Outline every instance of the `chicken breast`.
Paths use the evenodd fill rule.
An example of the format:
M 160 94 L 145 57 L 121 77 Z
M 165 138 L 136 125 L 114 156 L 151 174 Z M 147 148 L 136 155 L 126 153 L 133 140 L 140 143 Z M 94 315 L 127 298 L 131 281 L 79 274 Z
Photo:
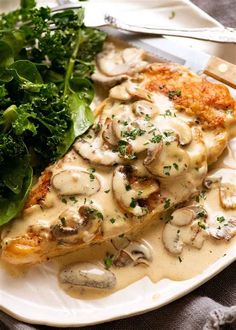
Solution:
M 89 131 L 75 142 L 71 151 L 60 160 L 45 170 L 29 197 L 24 210 L 20 216 L 2 230 L 2 258 L 9 263 L 20 264 L 32 264 L 79 249 L 88 245 L 101 242 L 117 236 L 136 232 L 152 221 L 158 220 L 161 213 L 189 199 L 198 193 L 208 170 L 208 164 L 217 160 L 227 145 L 231 128 L 236 123 L 236 103 L 225 86 L 212 83 L 194 74 L 184 67 L 173 64 L 154 63 L 146 66 L 146 68 L 110 90 L 109 97 L 96 109 L 96 121 Z

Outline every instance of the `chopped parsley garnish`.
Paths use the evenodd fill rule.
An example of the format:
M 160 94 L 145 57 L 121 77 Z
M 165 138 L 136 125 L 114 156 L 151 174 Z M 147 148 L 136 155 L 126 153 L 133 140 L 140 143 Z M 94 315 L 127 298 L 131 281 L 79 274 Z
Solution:
M 101 124 L 99 123 L 97 123 L 94 128 L 95 135 L 96 134 L 98 134 L 101 130 Z
M 117 219 L 111 218 L 110 221 L 113 225 L 114 224 L 116 220 Z
M 130 203 L 130 207 L 133 208 L 135 208 L 137 204 L 136 200 L 133 198 L 132 198 Z
M 176 12 L 175 11 L 171 11 L 169 18 L 170 19 L 174 19 L 175 15 L 176 17 Z
M 172 116 L 172 114 L 171 110 L 167 109 L 165 112 L 165 116 Z
M 126 184 L 125 187 L 126 191 L 130 191 L 132 189 L 130 184 Z
M 143 214 L 147 214 L 149 211 L 150 210 L 146 207 L 142 207 L 141 209 Z
M 110 255 L 108 253 L 104 259 L 104 263 L 106 268 L 108 269 L 112 266 L 113 262 L 113 255 Z
M 122 157 L 127 158 L 131 160 L 136 159 L 136 155 L 132 153 L 130 149 L 131 149 L 129 144 L 128 142 L 123 140 L 119 140 L 118 145 L 118 150 L 121 156 L 124 156 Z
M 170 199 L 166 199 L 164 203 L 164 209 L 166 209 L 170 207 L 171 201 Z
M 146 121 L 150 121 L 151 120 L 151 116 L 147 114 L 146 114 L 144 118 Z
M 105 189 L 104 193 L 109 193 L 110 191 L 110 189 L 106 190 Z
M 141 136 L 144 135 L 146 131 L 139 128 L 136 128 L 130 131 L 123 131 L 121 134 L 122 138 L 126 138 L 128 139 L 135 140 L 137 136 Z
M 78 202 L 78 200 L 75 196 L 71 196 L 69 197 L 70 201 L 72 201 L 74 204 Z
M 221 223 L 225 221 L 225 220 L 224 216 L 220 216 L 216 218 L 217 222 Z
M 61 200 L 64 204 L 67 204 L 67 199 L 63 197 Z
M 163 220 L 167 222 L 171 221 L 173 218 L 174 217 L 170 214 L 166 214 L 163 218 L 160 219 Z
M 91 181 L 93 181 L 95 179 L 95 175 L 92 173 L 95 173 L 96 170 L 94 168 L 90 168 L 88 169 L 90 180 Z
M 164 175 L 169 176 L 170 176 L 171 166 L 172 165 L 168 166 L 164 166 L 163 168 L 163 171 Z
M 102 213 L 97 211 L 96 214 L 97 218 L 102 219 L 103 221 L 103 217 Z
M 151 140 L 152 143 L 160 143 L 162 140 L 162 135 L 154 135 Z
M 173 167 L 177 170 L 179 170 L 179 165 L 177 163 L 173 163 Z
M 66 226 L 66 220 L 63 216 L 61 219 L 60 217 L 61 224 L 64 226 Z
M 168 92 L 168 96 L 171 100 L 172 99 L 176 97 L 180 97 L 181 95 L 181 91 L 179 90 L 173 90 Z
M 181 264 L 182 260 L 182 259 L 179 255 L 178 259 Z
M 199 202 L 201 201 L 199 200 L 205 200 L 206 198 L 206 192 L 205 191 L 201 191 L 199 195 L 196 197 L 196 201 Z
M 202 211 L 197 213 L 197 218 L 196 216 L 197 219 L 202 218 L 206 218 L 207 216 L 207 215 L 205 211 Z
M 206 224 L 204 222 L 200 221 L 198 221 L 198 226 L 203 229 L 206 229 Z
M 118 148 L 119 152 L 122 156 L 125 156 L 126 154 L 126 147 L 127 149 L 128 142 L 123 140 L 119 140 L 118 144 Z
M 96 218 L 103 220 L 103 218 L 104 218 L 102 213 L 96 209 L 94 208 L 88 208 L 87 211 L 88 214 L 93 217 Z

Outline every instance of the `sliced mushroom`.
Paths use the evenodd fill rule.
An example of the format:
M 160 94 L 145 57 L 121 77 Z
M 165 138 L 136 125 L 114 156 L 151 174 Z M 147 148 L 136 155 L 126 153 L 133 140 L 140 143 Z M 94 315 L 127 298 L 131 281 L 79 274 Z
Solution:
M 102 52 L 98 54 L 97 59 L 97 64 L 101 72 L 107 76 L 116 76 L 124 74 L 128 74 L 138 72 L 146 66 L 147 62 L 141 61 L 144 55 L 144 51 L 140 49 L 134 48 L 127 48 L 123 50 L 119 50 L 113 49 L 113 51 L 107 52 Z
M 94 82 L 105 87 L 105 88 L 109 88 L 116 85 L 117 84 L 122 82 L 123 81 L 128 79 L 128 77 L 126 74 L 117 76 L 108 76 L 104 75 L 101 71 L 99 71 L 97 67 L 94 73 L 93 73 L 91 77 Z M 129 97 L 130 99 L 130 94 Z
M 132 153 L 138 154 L 148 149 L 152 148 L 153 144 L 156 146 L 159 142 L 155 143 L 153 139 L 154 135 L 154 130 L 156 135 L 160 134 L 159 130 L 152 124 L 147 121 L 143 119 L 138 118 L 132 121 L 131 120 L 127 121 L 121 120 L 122 114 L 120 116 L 116 116 L 113 120 L 113 130 L 118 140 L 126 141 L 130 146 L 132 150 Z
M 171 223 L 167 223 L 164 228 L 162 235 L 162 240 L 165 247 L 170 253 L 177 255 L 181 254 L 183 247 L 184 244 L 180 236 L 180 229 L 176 226 L 172 225 Z
M 221 182 L 220 187 L 220 200 L 221 204 L 224 209 L 236 209 L 236 185 L 228 182 Z
M 221 185 L 220 184 L 222 178 L 217 176 L 207 176 L 204 180 L 204 182 L 203 183 L 206 188 L 210 190 L 211 189 L 217 188 Z
M 168 141 L 168 143 L 163 142 L 163 147 L 160 153 L 155 150 L 149 153 L 149 161 L 144 161 L 144 164 L 146 167 L 153 175 L 166 178 L 180 175 L 187 171 L 190 163 L 190 159 L 188 153 L 184 150 L 181 147 L 176 139 L 173 139 L 172 142 Z
M 201 220 L 204 224 L 204 221 L 208 215 L 203 207 L 193 205 L 178 209 L 173 212 L 171 220 L 165 225 L 162 236 L 163 243 L 166 249 L 171 253 L 177 255 L 181 253 L 183 249 L 184 243 L 192 246 L 197 248 L 201 248 L 203 244 L 205 238 L 203 232 L 202 234 L 203 224 L 200 228 L 199 223 Z M 182 227 L 186 227 L 185 235 L 183 235 L 182 231 Z
M 90 173 L 77 169 L 66 169 L 68 170 L 63 170 L 55 174 L 52 178 L 52 184 L 54 188 L 58 191 L 60 195 L 79 195 L 81 194 L 89 196 L 96 193 L 100 190 L 100 183 L 97 177 L 94 174 L 93 180 L 90 179 Z
M 150 246 L 144 241 L 131 241 L 128 246 L 127 246 L 121 250 L 120 251 L 119 253 L 115 258 L 113 262 L 116 267 L 122 267 L 126 266 L 130 264 L 136 265 L 140 264 L 149 265 L 153 258 L 152 255 L 152 251 Z
M 131 82 L 127 81 L 121 84 L 116 86 L 111 89 L 110 88 L 109 97 L 118 100 L 127 101 L 131 99 L 132 97 L 132 96 L 129 92 L 128 85 L 129 87 L 130 83 Z
M 113 263 L 114 266 L 117 267 L 125 267 L 132 264 L 133 263 L 133 259 L 125 250 L 121 250 L 121 252 L 120 250 L 118 256 L 114 258 Z
M 200 219 L 204 219 L 207 217 L 207 213 L 205 209 L 204 208 L 200 206 L 196 206 L 192 205 L 193 206 L 190 206 L 182 208 L 175 210 L 172 214 L 171 224 L 177 226 L 185 226 L 190 224 L 193 220 L 198 218 Z
M 149 101 L 141 100 L 140 101 L 134 102 L 132 106 L 134 114 L 139 117 L 142 117 L 148 121 L 158 115 L 160 111 L 159 110 L 157 106 L 153 103 Z
M 111 289 L 115 287 L 116 283 L 116 277 L 111 271 L 107 270 L 100 266 L 90 263 L 81 262 L 76 264 L 68 265 L 60 271 L 59 276 L 59 281 L 63 284 L 68 284 L 73 286 L 102 289 Z
M 230 240 L 236 233 L 236 217 L 232 216 L 230 216 L 226 218 L 224 217 L 220 217 L 222 219 L 219 223 L 217 220 L 219 217 L 217 217 L 215 223 L 213 224 L 209 224 L 209 226 L 207 230 L 210 236 L 211 236 L 217 239 L 221 239 Z
M 149 211 L 148 207 L 145 207 L 146 203 L 145 203 L 152 194 L 159 192 L 159 186 L 158 182 L 154 179 L 149 178 L 145 177 L 138 177 L 136 172 L 134 168 L 130 166 L 118 166 L 114 172 L 112 186 L 113 184 L 113 192 L 116 199 L 121 208 L 127 211 L 136 216 L 142 216 L 148 213 Z
M 59 217 L 55 224 L 52 225 L 51 228 L 52 237 L 56 240 L 65 243 L 69 243 L 71 244 L 81 242 L 87 242 L 91 241 L 100 230 L 101 222 L 103 218 L 102 213 L 95 208 L 88 206 L 81 206 L 79 209 L 74 207 L 69 208 L 62 212 Z
M 130 79 L 128 79 L 119 85 L 112 88 L 109 93 L 109 97 L 119 100 L 125 101 L 133 99 L 139 99 L 149 101 L 153 100 L 152 99 L 152 94 L 148 91 L 144 89 L 139 87 L 138 81 L 134 78 Z M 139 80 L 143 79 L 141 75 Z
M 177 118 L 170 118 L 172 119 L 168 120 L 168 126 L 171 130 L 172 129 L 178 134 L 179 140 L 180 145 L 185 145 L 189 144 L 192 140 L 192 133 L 191 129 L 187 123 Z
M 102 131 L 102 136 L 105 142 L 112 147 L 113 146 L 117 146 L 118 142 L 118 141 L 115 135 L 114 136 L 113 127 L 113 123 L 111 119 L 112 118 L 106 118 L 104 125 L 104 127 Z
M 97 64 L 95 73 L 92 75 L 92 79 L 95 81 L 101 82 L 106 84 L 119 81 L 119 80 L 124 79 L 133 74 L 142 70 L 147 64 L 147 62 L 143 60 L 144 56 L 144 51 L 140 49 L 132 48 L 119 49 L 115 47 L 112 43 L 106 43 L 104 46 L 104 50 L 98 54 L 96 61 L 96 65 Z
M 92 142 L 87 141 L 83 139 L 79 139 L 75 142 L 74 147 L 77 152 L 85 159 L 89 160 L 91 163 L 108 166 L 113 166 L 111 165 L 122 163 L 123 161 L 118 152 L 115 151 L 108 148 L 103 142 L 102 136 L 98 135 Z
M 190 236 L 189 241 L 185 241 L 185 243 L 190 245 L 198 249 L 201 249 L 206 238 L 207 234 L 206 230 L 203 230 L 202 231 L 203 227 L 206 229 L 206 225 L 204 222 L 202 223 L 199 222 L 199 220 L 194 220 L 190 227 L 191 231 L 191 235 Z M 202 227 L 198 226 L 201 225 Z
M 115 249 L 119 251 L 120 250 L 124 249 L 125 248 L 130 244 L 130 240 L 126 237 L 125 236 L 121 237 L 118 236 L 118 237 L 113 238 L 111 241 L 111 242 Z

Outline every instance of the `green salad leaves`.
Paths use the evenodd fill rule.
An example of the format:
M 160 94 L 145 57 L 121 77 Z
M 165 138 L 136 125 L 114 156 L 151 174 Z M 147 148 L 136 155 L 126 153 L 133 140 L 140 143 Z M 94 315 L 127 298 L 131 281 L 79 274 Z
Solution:
M 0 16 L 0 158 L 0 225 L 5 224 L 16 216 L 21 210 L 31 187 L 33 174 L 40 170 L 65 154 L 77 137 L 85 132 L 93 122 L 93 115 L 89 106 L 94 96 L 93 85 L 89 78 L 94 69 L 93 61 L 96 55 L 101 49 L 106 36 L 103 32 L 90 28 L 85 27 L 83 23 L 84 13 L 82 8 L 75 11 L 67 10 L 53 15 L 49 8 L 35 8 L 35 0 L 22 0 L 20 9 Z

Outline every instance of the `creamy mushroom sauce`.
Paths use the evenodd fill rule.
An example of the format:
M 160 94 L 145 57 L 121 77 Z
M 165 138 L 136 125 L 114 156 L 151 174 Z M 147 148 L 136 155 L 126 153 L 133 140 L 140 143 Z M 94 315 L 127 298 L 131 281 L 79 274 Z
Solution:
M 197 249 L 188 245 L 185 246 L 181 255 L 175 256 L 168 252 L 163 245 L 162 236 L 163 229 L 166 222 L 164 218 L 159 220 L 156 218 L 147 228 L 137 235 L 131 237 L 135 240 L 142 240 L 148 243 L 152 249 L 153 258 L 148 267 L 142 264 L 137 266 L 129 265 L 125 267 L 116 267 L 113 265 L 108 269 L 115 274 L 117 281 L 115 288 L 111 289 L 95 289 L 78 287 L 62 284 L 59 285 L 66 293 L 75 298 L 86 299 L 95 299 L 103 297 L 128 286 L 146 276 L 153 282 L 157 282 L 162 279 L 166 278 L 178 281 L 189 279 L 201 273 L 211 264 L 220 258 L 224 258 L 228 250 L 236 245 L 236 237 L 231 238 L 231 240 L 220 240 L 210 237 L 206 238 L 201 249 Z M 56 266 L 62 269 L 67 265 L 82 262 L 90 262 L 96 265 L 104 266 L 104 261 L 108 255 L 115 255 L 118 253 L 109 240 L 101 244 L 96 244 L 81 251 L 54 259 Z M 219 193 L 218 189 L 212 189 L 203 194 L 200 194 L 199 205 L 203 205 L 208 214 L 207 222 L 215 221 L 216 217 L 236 216 L 236 210 L 226 210 L 221 207 L 219 199 Z M 236 174 L 236 138 L 229 143 L 229 146 L 217 163 L 210 170 L 209 175 L 220 175 L 227 179 L 232 173 Z M 186 236 L 188 230 L 182 229 Z M 224 224 L 218 223 L 218 227 Z M 236 183 L 236 175 L 235 177 L 235 185 Z
M 48 193 L 44 202 L 44 209 L 37 205 L 25 210 L 24 221 L 17 220 L 13 227 L 9 229 L 5 239 L 7 240 L 22 234 L 31 226 L 42 235 L 48 235 L 48 230 L 54 221 L 62 215 L 69 208 L 75 206 L 90 206 L 103 215 L 102 226 L 104 238 L 118 235 L 129 230 L 130 224 L 126 216 L 125 208 L 130 212 L 130 199 L 138 197 L 131 194 L 121 184 L 114 188 L 114 166 L 98 165 L 91 163 L 81 156 L 81 143 L 75 143 L 75 148 L 53 169 L 52 180 L 54 188 Z M 182 252 L 175 255 L 168 252 L 163 243 L 163 230 L 170 216 L 169 212 L 160 216 L 155 216 L 151 223 L 129 237 L 130 240 L 146 242 L 152 251 L 152 260 L 146 264 L 129 264 L 123 267 L 117 267 L 110 261 L 118 253 L 111 241 L 96 244 L 67 255 L 53 259 L 55 266 L 61 269 L 68 265 L 80 262 L 89 262 L 104 267 L 104 260 L 108 260 L 110 265 L 109 270 L 115 274 L 117 282 L 113 289 L 93 289 L 59 283 L 63 290 L 73 297 L 87 299 L 93 299 L 111 294 L 146 276 L 155 282 L 163 278 L 169 278 L 173 280 L 184 280 L 192 277 L 200 273 L 219 258 L 224 256 L 228 249 L 235 244 L 235 236 L 229 240 L 219 239 L 204 235 L 201 248 L 193 247 L 189 239 L 189 226 L 179 227 L 184 242 Z M 146 131 L 149 124 L 154 122 L 156 127 L 160 127 L 160 132 L 150 136 L 142 133 L 136 140 L 131 141 L 133 150 L 137 150 L 156 135 L 162 134 L 170 143 L 174 141 L 171 136 L 173 131 L 178 133 L 180 143 L 188 154 L 180 157 L 185 162 L 173 166 L 176 161 L 175 157 L 177 146 L 173 145 L 173 152 L 168 163 L 167 165 L 164 152 L 163 163 L 158 172 L 153 174 L 160 177 L 162 191 L 166 189 L 165 196 L 171 196 L 171 202 L 175 204 L 190 198 L 188 186 L 191 185 L 191 194 L 196 192 L 207 171 L 206 159 L 201 158 L 205 152 L 204 147 L 201 143 L 194 143 L 195 130 L 185 126 L 192 118 L 179 113 L 175 118 L 175 110 L 171 101 L 166 97 L 160 94 L 153 102 L 158 105 L 158 109 L 152 109 L 153 118 L 147 113 L 145 122 L 134 116 L 133 110 L 121 101 L 118 107 L 110 105 L 103 112 L 102 116 L 97 124 L 107 128 L 109 134 L 109 125 L 106 121 L 107 117 L 113 118 L 121 113 L 120 109 L 124 110 L 118 121 L 139 121 L 139 128 Z M 236 209 L 222 209 L 219 198 L 219 188 L 207 190 L 188 203 L 190 205 L 194 203 L 203 206 L 207 212 L 208 216 L 204 221 L 208 224 L 215 224 L 217 218 L 236 217 Z M 236 140 L 232 140 L 223 155 L 212 167 L 209 173 L 232 181 L 232 177 L 236 175 Z M 147 160 L 147 167 L 143 166 L 144 158 L 143 156 L 132 164 L 142 176 L 151 177 L 152 169 Z M 100 161 L 106 161 L 104 155 L 99 153 L 99 144 L 94 148 L 98 151 L 96 155 Z M 83 236 L 84 242 L 92 240 L 90 234 L 86 231 Z M 115 98 L 121 92 L 115 87 L 112 92 Z M 81 191 L 74 190 L 76 182 L 79 182 Z M 136 215 L 145 215 L 141 209 L 136 209 Z M 89 131 L 86 140 L 94 140 Z M 84 154 L 88 154 L 89 150 L 87 144 L 84 149 Z M 122 134 L 117 124 L 116 135 Z M 165 164 L 168 173 L 163 173 L 163 164 Z M 116 164 L 117 159 L 115 153 L 111 154 Z M 184 176 L 178 176 L 178 171 L 182 171 Z M 195 164 L 201 164 L 194 172 Z M 155 190 L 155 182 L 149 185 Z M 179 117 L 183 123 L 176 123 Z M 222 221 L 217 226 L 225 225 Z M 236 136 L 236 132 L 232 132 L 232 136 Z M 165 209 L 162 204 L 161 212 Z M 72 176 L 69 181 L 67 175 Z M 207 232 L 207 228 L 204 228 L 203 232 Z M 117 189 L 115 195 L 113 189 Z M 125 199 L 121 199 L 125 193 Z M 139 111 L 138 106 L 135 111 Z M 159 115 L 155 117 L 155 112 Z M 123 212 L 120 206 L 122 204 Z

